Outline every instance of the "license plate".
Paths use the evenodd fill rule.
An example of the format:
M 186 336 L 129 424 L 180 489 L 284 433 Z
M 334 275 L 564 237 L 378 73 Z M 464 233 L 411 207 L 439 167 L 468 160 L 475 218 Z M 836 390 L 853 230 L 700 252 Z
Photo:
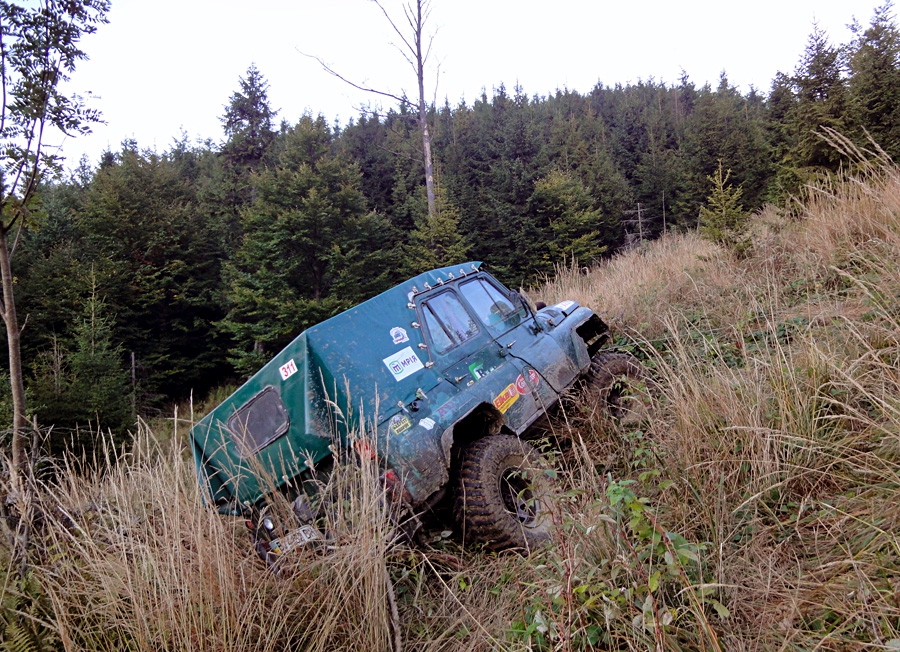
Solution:
M 320 538 L 319 532 L 313 525 L 307 524 L 286 534 L 285 536 L 271 541 L 269 545 L 269 550 L 277 554 L 283 554 L 295 547 Z

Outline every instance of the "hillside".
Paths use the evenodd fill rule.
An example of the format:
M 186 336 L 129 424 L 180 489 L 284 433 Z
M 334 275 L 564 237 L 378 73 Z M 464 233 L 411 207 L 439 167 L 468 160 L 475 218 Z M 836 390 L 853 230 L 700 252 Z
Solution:
M 628 428 L 599 418 L 576 396 L 551 427 L 574 443 L 556 455 L 561 487 L 553 545 L 526 558 L 464 549 L 455 533 L 435 528 L 430 545 L 388 547 L 371 469 L 338 469 L 341 497 L 330 528 L 339 535 L 332 550 L 299 554 L 279 577 L 267 572 L 249 550 L 242 524 L 204 509 L 183 444 L 190 418 L 176 414 L 174 433 L 163 443 L 143 427 L 128 454 L 111 454 L 109 471 L 77 473 L 67 466 L 41 488 L 33 573 L 27 585 L 5 583 L 2 618 L 6 641 L 68 649 L 203 650 L 530 650 L 631 649 L 638 650 L 897 649 L 900 645 L 900 570 L 898 453 L 900 449 L 900 311 L 900 171 L 888 162 L 858 163 L 852 176 L 820 181 L 789 212 L 765 209 L 752 219 L 752 245 L 741 259 L 690 232 L 665 235 L 589 270 L 565 269 L 529 294 L 546 302 L 575 298 L 604 315 L 617 333 L 617 344 L 641 356 L 652 374 L 650 417 Z

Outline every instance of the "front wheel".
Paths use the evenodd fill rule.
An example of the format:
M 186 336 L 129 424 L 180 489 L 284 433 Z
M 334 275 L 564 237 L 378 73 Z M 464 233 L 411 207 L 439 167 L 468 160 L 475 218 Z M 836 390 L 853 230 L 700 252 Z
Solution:
M 516 437 L 507 435 L 494 435 L 477 440 L 468 446 L 463 453 L 456 483 L 454 514 L 463 532 L 464 540 L 483 543 L 488 549 L 497 551 L 510 548 L 532 550 L 549 540 L 549 534 L 552 523 L 550 504 L 551 479 L 547 472 L 547 463 L 532 446 Z
M 621 422 L 636 422 L 646 417 L 649 408 L 646 387 L 647 378 L 643 367 L 638 360 L 629 354 L 608 352 L 598 354 L 593 358 L 587 378 L 588 394 L 596 400 L 599 407 L 608 414 Z

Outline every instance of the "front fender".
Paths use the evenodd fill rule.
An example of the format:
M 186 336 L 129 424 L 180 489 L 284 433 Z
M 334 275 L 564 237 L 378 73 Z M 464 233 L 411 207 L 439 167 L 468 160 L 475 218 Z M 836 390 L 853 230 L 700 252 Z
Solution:
M 602 335 L 608 330 L 605 323 L 589 309 L 580 306 L 570 313 L 554 320 L 544 322 L 547 332 L 558 344 L 566 356 L 572 360 L 581 374 L 589 368 L 593 350 L 594 352 L 606 338 Z

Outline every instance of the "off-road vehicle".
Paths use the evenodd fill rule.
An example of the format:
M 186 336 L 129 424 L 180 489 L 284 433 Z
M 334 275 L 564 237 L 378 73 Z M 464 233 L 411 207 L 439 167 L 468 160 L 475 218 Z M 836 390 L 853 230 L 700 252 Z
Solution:
M 345 450 L 354 433 L 368 432 L 365 455 L 376 455 L 386 494 L 407 513 L 406 528 L 417 527 L 416 517 L 452 492 L 453 511 L 465 538 L 493 548 L 530 548 L 547 539 L 551 519 L 543 496 L 546 484 L 540 454 L 521 436 L 577 382 L 586 377 L 600 384 L 600 395 L 613 410 L 622 409 L 616 381 L 640 376 L 640 367 L 630 356 L 600 351 L 609 336 L 607 325 L 589 309 L 569 300 L 533 311 L 517 292 L 508 290 L 475 261 L 424 273 L 305 331 L 191 430 L 191 443 L 198 474 L 212 502 L 225 512 L 248 515 L 259 553 L 265 555 L 317 536 L 309 488 L 336 450 Z M 257 517 L 276 490 L 292 500 L 302 527 L 278 533 L 270 520 Z

